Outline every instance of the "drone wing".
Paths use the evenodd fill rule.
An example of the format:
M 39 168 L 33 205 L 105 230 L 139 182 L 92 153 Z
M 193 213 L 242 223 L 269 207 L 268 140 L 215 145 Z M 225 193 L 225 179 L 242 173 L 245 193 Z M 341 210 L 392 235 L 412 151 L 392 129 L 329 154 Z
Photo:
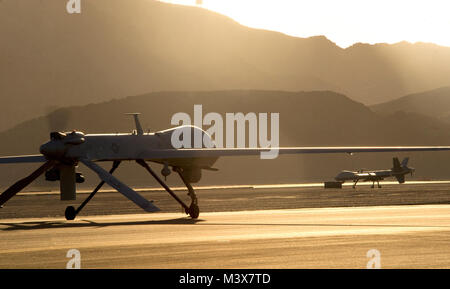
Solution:
M 45 162 L 48 160 L 42 155 L 24 155 L 22 156 L 16 156 L 0 157 L 0 164 L 7 163 L 38 163 Z
M 262 153 L 268 153 L 271 151 L 277 151 L 278 154 L 300 154 L 347 153 L 388 152 L 412 152 L 435 151 L 450 151 L 450 146 L 386 146 L 382 147 L 292 147 L 270 148 L 218 148 L 182 149 L 148 150 L 140 153 L 138 158 L 149 160 L 184 158 L 209 158 L 231 156 L 244 156 L 259 155 Z

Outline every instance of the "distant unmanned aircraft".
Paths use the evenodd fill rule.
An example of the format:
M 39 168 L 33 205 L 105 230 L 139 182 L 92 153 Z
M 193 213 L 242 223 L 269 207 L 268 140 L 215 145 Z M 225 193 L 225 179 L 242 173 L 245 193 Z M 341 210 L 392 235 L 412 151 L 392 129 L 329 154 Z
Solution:
M 40 146 L 41 155 L 32 155 L 1 157 L 0 163 L 43 163 L 39 168 L 26 177 L 18 181 L 0 195 L 0 207 L 2 205 L 41 175 L 45 173 L 46 180 L 53 181 L 60 180 L 60 200 L 76 200 L 76 183 L 84 182 L 84 177 L 74 169 L 81 162 L 96 173 L 102 181 L 76 210 L 72 205 L 66 208 L 65 214 L 66 220 L 73 220 L 93 197 L 104 183 L 108 184 L 147 212 L 160 211 L 157 207 L 112 175 L 122 161 L 135 161 L 147 170 L 170 195 L 183 207 L 185 212 L 193 218 L 198 218 L 200 212 L 196 195 L 191 184 L 200 181 L 202 170 L 218 170 L 212 167 L 219 157 L 232 156 L 258 155 L 262 152 L 267 152 L 271 148 L 213 148 L 175 149 L 171 143 L 171 136 L 177 127 L 153 133 L 144 133 L 140 124 L 137 114 L 133 114 L 136 128 L 132 133 L 114 134 L 85 134 L 79 131 L 65 132 L 50 132 L 50 141 Z M 381 152 L 418 151 L 437 151 L 450 150 L 450 146 L 417 146 L 413 147 L 291 147 L 279 148 L 278 154 L 333 153 Z M 164 165 L 161 174 L 166 177 L 172 170 L 178 173 L 188 190 L 191 201 L 190 206 L 186 205 L 149 166 L 147 162 L 154 162 Z M 109 172 L 100 167 L 96 162 L 113 161 L 112 167 Z M 191 131 L 195 130 L 203 136 L 212 141 L 208 134 L 200 128 L 192 126 Z
M 379 181 L 384 179 L 388 177 L 395 177 L 399 183 L 405 183 L 405 174 L 412 174 L 416 170 L 407 166 L 409 158 L 404 159 L 400 165 L 399 158 L 395 157 L 393 159 L 393 168 L 386 170 L 373 170 L 365 171 L 367 170 L 353 171 L 343 171 L 338 174 L 334 179 L 339 182 L 354 181 L 353 188 L 356 188 L 356 184 L 360 181 L 372 181 L 372 188 L 374 188 L 374 183 L 377 182 L 379 188 L 381 188 Z

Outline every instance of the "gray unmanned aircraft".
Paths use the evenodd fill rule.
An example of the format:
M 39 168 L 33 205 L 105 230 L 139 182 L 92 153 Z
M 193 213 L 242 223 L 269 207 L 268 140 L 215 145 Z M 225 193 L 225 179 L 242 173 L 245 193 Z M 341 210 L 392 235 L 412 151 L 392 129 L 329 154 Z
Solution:
M 53 181 L 60 181 L 60 200 L 76 200 L 76 183 L 84 180 L 83 176 L 75 171 L 79 161 L 96 173 L 102 181 L 98 185 L 76 210 L 72 205 L 66 208 L 65 214 L 66 220 L 73 220 L 104 184 L 108 184 L 147 212 L 160 211 L 157 207 L 112 175 L 122 161 L 135 161 L 147 170 L 170 195 L 183 207 L 185 212 L 193 218 L 198 218 L 200 212 L 196 195 L 191 183 L 199 182 L 203 170 L 218 170 L 212 167 L 219 157 L 232 156 L 258 155 L 264 152 L 268 152 L 272 148 L 185 148 L 177 149 L 172 146 L 171 137 L 177 127 L 153 133 L 144 133 L 140 124 L 137 114 L 132 114 L 137 128 L 132 133 L 114 134 L 85 134 L 79 131 L 65 132 L 51 132 L 49 141 L 40 147 L 41 155 L 32 155 L 1 157 L 0 163 L 43 163 L 39 168 L 26 177 L 16 182 L 0 195 L 0 207 L 2 205 L 41 175 L 45 173 L 46 180 Z M 333 153 L 382 152 L 417 151 L 437 151 L 450 150 L 450 146 L 411 146 L 407 147 L 290 147 L 278 148 L 278 154 Z M 171 173 L 170 168 L 179 175 L 187 188 L 191 199 L 190 206 L 186 205 L 150 167 L 147 162 L 155 162 L 163 165 L 161 175 L 166 176 Z M 112 167 L 109 172 L 105 170 L 95 162 L 113 161 Z M 212 142 L 210 136 L 200 128 L 191 125 L 191 130 L 200 133 L 205 138 Z
M 379 188 L 381 188 L 379 181 L 389 177 L 395 177 L 400 184 L 405 182 L 405 174 L 412 174 L 416 170 L 407 166 L 409 158 L 405 158 L 400 164 L 398 157 L 393 157 L 393 168 L 386 170 L 370 170 L 348 171 L 343 171 L 338 174 L 335 178 L 335 180 L 342 183 L 346 181 L 353 181 L 353 188 L 356 188 L 356 184 L 360 181 L 372 181 L 372 188 L 374 188 L 374 183 L 377 182 Z

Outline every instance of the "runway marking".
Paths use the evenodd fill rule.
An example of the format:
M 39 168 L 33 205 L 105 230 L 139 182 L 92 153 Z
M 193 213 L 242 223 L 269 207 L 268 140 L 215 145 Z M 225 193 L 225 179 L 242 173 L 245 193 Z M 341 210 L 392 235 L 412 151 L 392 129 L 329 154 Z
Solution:
M 260 185 L 256 184 L 238 185 L 209 186 L 195 186 L 194 189 L 198 191 L 205 190 L 235 189 L 261 189 L 294 188 L 322 187 L 324 186 L 323 182 L 319 183 L 305 183 L 283 184 L 278 184 Z M 407 181 L 401 186 L 410 185 L 442 184 L 450 184 L 450 180 L 442 180 L 440 181 Z M 27 196 L 25 195 L 58 195 L 61 193 L 58 191 L 30 191 L 28 192 L 21 192 L 17 195 Z M 164 192 L 164 189 L 159 188 L 135 188 L 134 190 L 138 192 Z M 399 185 L 398 182 L 392 181 L 383 181 L 379 183 L 382 185 Z M 92 190 L 78 190 L 76 194 L 90 194 Z M 109 189 L 105 189 L 100 191 L 102 193 L 117 193 L 116 190 Z M 171 189 L 174 191 L 186 191 L 186 187 L 175 187 Z M 373 184 L 370 182 L 362 182 L 357 184 L 360 186 L 370 186 Z M 348 182 L 343 184 L 344 187 L 350 187 L 354 183 Z
M 310 183 L 288 184 L 281 184 L 259 185 L 252 185 L 252 188 L 256 189 L 289 188 L 294 188 L 317 187 L 324 187 L 324 183 L 322 182 L 320 183 Z M 440 181 L 405 181 L 405 183 L 401 185 L 408 185 L 431 184 L 450 184 L 450 180 L 444 180 Z M 380 185 L 400 185 L 399 183 L 395 181 L 380 181 Z M 370 186 L 373 184 L 370 182 L 359 182 L 357 186 Z M 353 186 L 353 182 L 347 182 L 342 185 L 347 187 Z

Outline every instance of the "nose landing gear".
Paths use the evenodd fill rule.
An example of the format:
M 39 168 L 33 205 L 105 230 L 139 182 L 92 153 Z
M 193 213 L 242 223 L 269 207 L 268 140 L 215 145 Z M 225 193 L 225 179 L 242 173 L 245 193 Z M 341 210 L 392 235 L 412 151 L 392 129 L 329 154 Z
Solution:
M 74 220 L 77 214 L 75 208 L 72 206 L 68 206 L 65 211 L 65 216 L 66 220 Z
M 87 197 L 85 201 L 76 209 L 72 206 L 68 206 L 65 211 L 65 216 L 66 220 L 74 220 L 75 218 L 84 207 L 95 195 L 105 183 L 104 181 L 101 181 L 91 194 Z M 114 161 L 112 167 L 109 172 L 111 174 L 116 170 L 120 163 L 120 161 Z

